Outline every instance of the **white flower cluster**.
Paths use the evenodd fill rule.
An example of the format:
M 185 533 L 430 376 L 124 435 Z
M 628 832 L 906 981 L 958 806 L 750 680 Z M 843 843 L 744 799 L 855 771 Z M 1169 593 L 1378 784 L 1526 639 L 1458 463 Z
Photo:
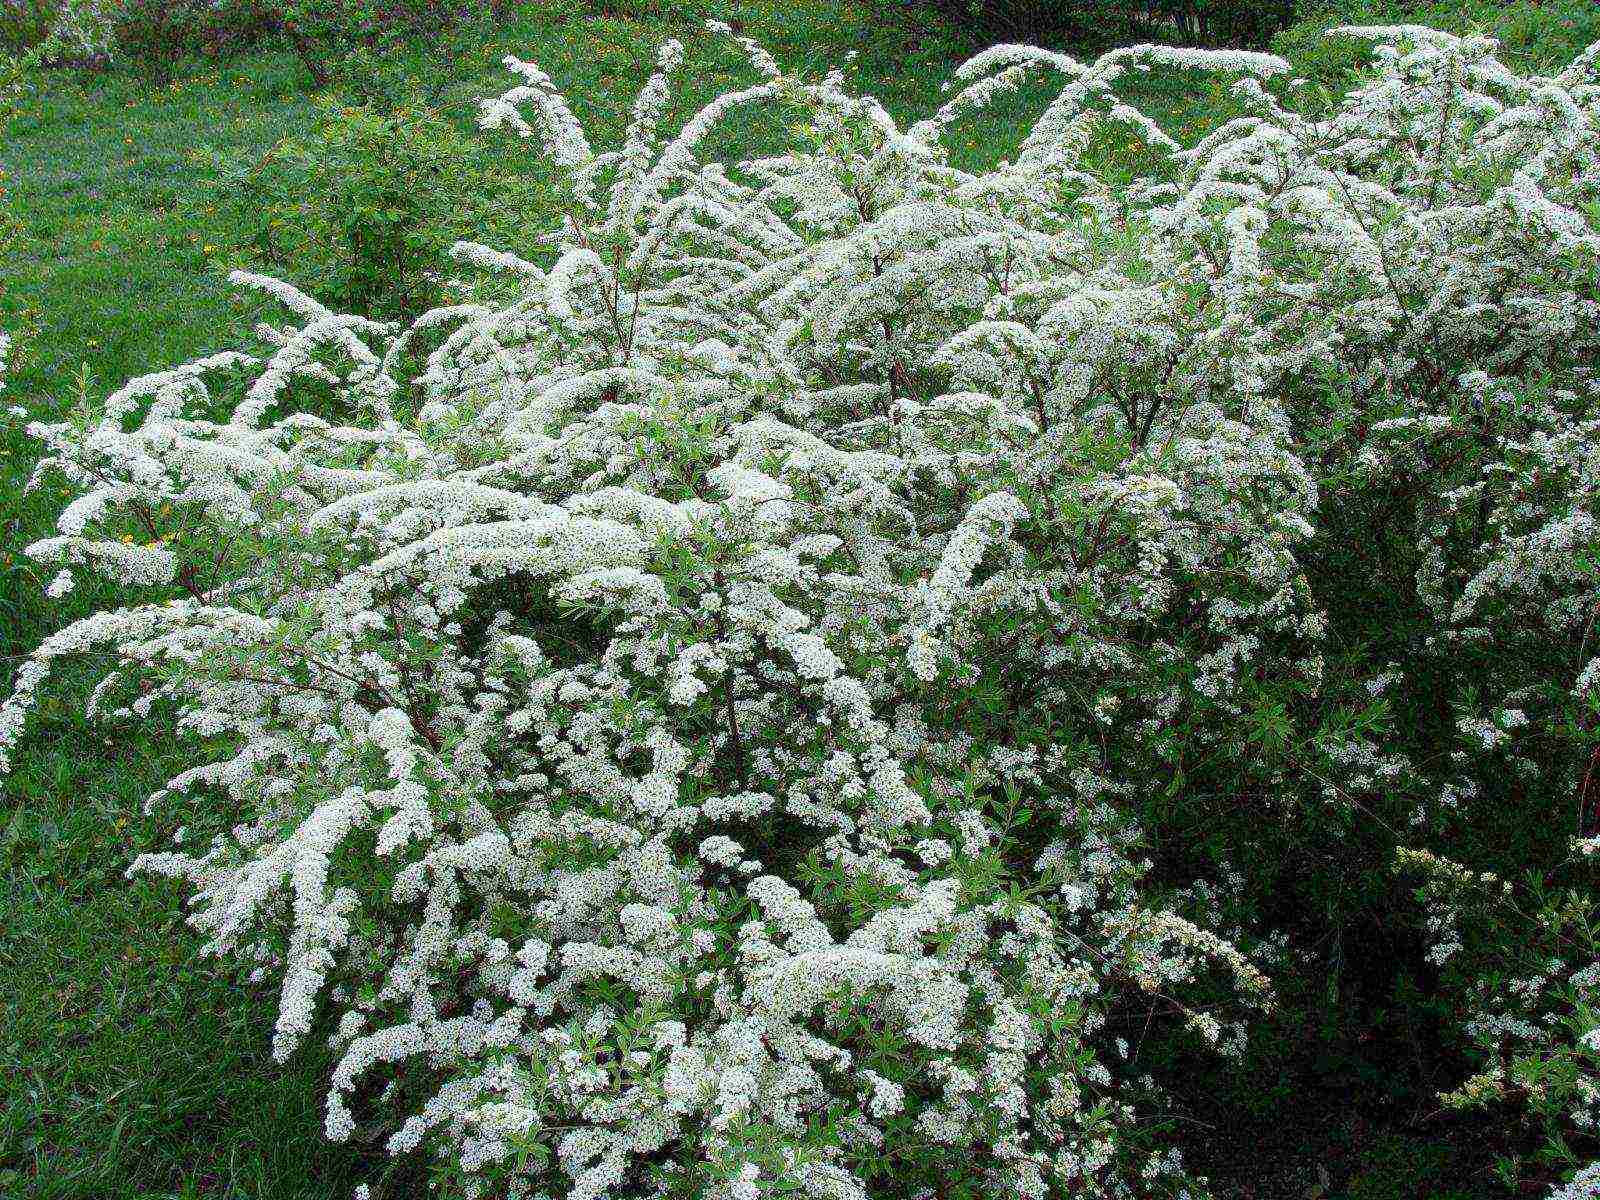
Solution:
M 91 702 L 97 714 L 170 719 L 203 757 L 150 799 L 185 836 L 135 869 L 187 879 L 205 943 L 281 986 L 277 1055 L 324 1031 L 341 1054 L 327 1102 L 328 1135 L 398 1116 L 388 1146 L 445 1156 L 485 1195 L 848 1199 L 964 1181 L 977 1195 L 1137 1197 L 1194 1186 L 1136 1112 L 1111 1017 L 1143 1005 L 1231 1051 L 1272 992 L 1247 933 L 1206 928 L 1218 888 L 1159 875 L 1141 816 L 1175 796 L 1230 795 L 1277 815 L 1434 780 L 1363 718 L 1412 681 L 1390 659 L 1330 663 L 1329 612 L 1315 572 L 1330 504 L 1412 490 L 1431 662 L 1504 648 L 1506 622 L 1529 621 L 1527 664 L 1463 707 L 1442 791 L 1465 796 L 1486 755 L 1501 764 L 1574 695 L 1535 673 L 1544 638 L 1591 641 L 1597 459 L 1593 382 L 1600 108 L 1593 50 L 1558 78 L 1523 80 L 1496 63 L 1491 43 L 1382 29 L 1377 74 L 1328 118 L 1301 116 L 1266 88 L 1285 64 L 1266 55 L 1134 47 L 1088 62 L 1009 45 L 974 58 L 944 110 L 908 130 L 834 76 L 806 82 L 746 44 L 756 81 L 663 131 L 682 49 L 667 45 L 616 152 L 596 153 L 547 74 L 512 59 L 520 85 L 482 107 L 484 124 L 541 140 L 571 181 L 548 262 L 462 244 L 459 262 L 515 283 L 514 301 L 462 302 L 400 328 L 332 312 L 286 283 L 240 275 L 290 312 L 256 356 L 225 354 L 131 382 L 90 419 L 32 425 L 53 470 L 80 492 L 32 558 L 134 590 L 129 607 L 72 624 L 39 647 L 0 712 L 0 768 L 56 658 L 103 650 L 118 662 Z M 1234 73 L 1247 113 L 1183 150 L 1114 92 L 1125 71 L 1178 67 Z M 954 167 L 941 138 L 1036 69 L 1068 79 L 1013 161 L 980 175 Z M 796 145 L 755 162 L 701 161 L 720 120 L 752 106 L 803 119 Z M 1125 186 L 1095 168 L 1105 131 L 1146 141 L 1151 174 Z M 1226 1025 L 1184 996 L 1234 994 Z

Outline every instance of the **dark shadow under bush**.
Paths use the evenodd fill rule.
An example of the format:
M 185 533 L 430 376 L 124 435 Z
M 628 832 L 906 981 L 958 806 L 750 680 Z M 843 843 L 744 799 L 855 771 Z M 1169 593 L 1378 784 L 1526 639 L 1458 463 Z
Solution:
M 1294 0 L 911 0 L 912 6 L 934 11 L 983 38 L 1077 48 L 1110 46 L 1142 41 L 1175 41 L 1194 44 L 1261 46 L 1294 19 Z

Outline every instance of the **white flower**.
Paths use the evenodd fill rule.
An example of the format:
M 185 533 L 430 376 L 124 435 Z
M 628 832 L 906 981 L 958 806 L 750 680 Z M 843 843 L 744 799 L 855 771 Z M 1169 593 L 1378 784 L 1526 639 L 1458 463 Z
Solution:
M 1521 787 L 1582 796 L 1571 717 L 1599 680 L 1590 553 L 1600 535 L 1593 205 L 1600 140 L 1594 52 L 1553 78 L 1517 77 L 1482 40 L 1392 28 L 1358 32 L 1397 45 L 1329 116 L 1299 113 L 1262 84 L 1285 66 L 1271 55 L 1138 46 L 1092 60 L 1005 44 L 968 61 L 941 111 L 909 129 L 841 81 L 789 79 L 757 44 L 736 40 L 758 78 L 665 130 L 683 47 L 664 46 L 616 150 L 597 151 L 544 69 L 509 58 L 518 86 L 482 105 L 483 125 L 536 140 L 566 181 L 541 264 L 466 242 L 455 259 L 502 282 L 402 328 L 334 311 L 282 280 L 235 275 L 288 315 L 259 331 L 262 355 L 221 354 L 124 384 L 85 420 L 34 422 L 41 467 L 75 496 L 29 555 L 59 599 L 80 574 L 163 593 L 65 625 L 20 664 L 0 717 L 3 771 L 58 659 L 113 660 L 88 713 L 170 720 L 199 754 L 149 799 L 184 832 L 134 869 L 186 881 L 203 947 L 280 989 L 273 1054 L 287 1058 L 323 1019 L 334 1032 L 325 1130 L 342 1141 L 375 1115 L 393 1152 L 426 1151 L 480 1189 L 610 1200 L 647 1194 L 653 1177 L 714 1180 L 714 1196 L 865 1200 L 870 1184 L 852 1165 L 934 1142 L 982 1173 L 950 1184 L 1017 1196 L 1184 1191 L 1182 1164 L 1143 1138 L 1168 1100 L 1131 1071 L 1110 1023 L 1158 994 L 1200 1041 L 1237 1056 L 1289 939 L 1245 942 L 1240 871 L 1153 878 L 1163 811 L 1247 800 L 1261 829 L 1309 812 L 1378 839 L 1364 798 L 1406 796 L 1420 843 Z M 1542 959 L 1460 1030 L 1490 1066 L 1467 1091 L 1493 1092 L 1496 1037 L 1564 1060 L 1600 1099 L 1568 1015 L 1598 988 L 1595 962 Z M 1233 72 L 1243 115 L 1183 149 L 1116 91 L 1130 69 Z M 1011 161 L 981 174 L 958 169 L 940 139 L 1036 72 L 1065 80 Z M 1507 885 L 1416 848 L 1432 962 L 1470 961 L 1461 895 Z M 805 132 L 787 152 L 743 164 L 715 160 L 719 124 L 745 108 Z M 1343 553 L 1405 620 L 1353 634 L 1324 577 Z M 1131 183 L 1099 174 L 1093 150 L 1106 130 L 1139 139 L 1156 167 Z M 1418 691 L 1453 720 L 1395 732 L 1395 713 Z M 1401 513 L 1377 532 L 1350 514 Z M 1560 1119 L 1591 1129 L 1587 1100 Z

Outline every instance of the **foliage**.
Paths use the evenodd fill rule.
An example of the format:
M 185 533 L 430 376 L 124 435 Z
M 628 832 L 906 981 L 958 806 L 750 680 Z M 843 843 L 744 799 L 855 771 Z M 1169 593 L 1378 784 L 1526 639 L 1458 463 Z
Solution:
M 529 202 L 525 193 L 512 198 L 515 181 L 494 170 L 477 144 L 467 141 L 447 119 L 414 99 L 388 111 L 330 101 L 319 103 L 317 124 L 305 136 L 284 139 L 241 167 L 219 152 L 201 156 L 212 182 L 195 190 L 193 207 L 219 214 L 246 246 L 242 265 L 281 271 L 293 267 L 309 285 L 340 308 L 382 318 L 413 317 L 441 301 L 439 273 L 448 247 L 470 233 L 499 227 L 492 213 L 503 205 Z
M 1292 62 L 1296 72 L 1337 97 L 1356 79 L 1369 60 L 1369 49 L 1358 39 L 1328 34 L 1336 26 L 1384 23 L 1417 23 L 1459 35 L 1479 34 L 1496 38 L 1503 60 L 1520 70 L 1555 71 L 1600 37 L 1600 8 L 1583 0 L 1434 0 L 1420 4 L 1413 0 L 1327 0 L 1302 6 L 1297 22 L 1274 39 L 1272 49 Z
M 622 154 L 600 158 L 537 68 L 486 115 L 546 141 L 570 179 L 552 267 L 468 245 L 462 261 L 512 278 L 403 329 L 335 314 L 286 284 L 245 276 L 295 317 L 263 329 L 264 361 L 225 356 L 139 381 L 66 423 L 34 427 L 79 498 L 33 555 L 66 588 L 95 574 L 184 593 L 70 625 L 24 669 L 4 719 L 14 735 L 54 659 L 102 647 L 122 660 L 91 710 L 175 716 L 200 757 L 153 798 L 181 845 L 141 864 L 197 886 L 196 927 L 282 991 L 278 1048 L 306 1039 L 320 1005 L 337 1014 L 330 1131 L 365 1117 L 398 1149 L 425 1143 L 447 1170 L 601 1193 L 655 1182 L 697 1194 L 891 1194 L 927 1183 L 985 1194 L 1189 1187 L 1158 1123 L 1172 1108 L 1119 1031 L 1155 1025 L 1238 1055 L 1244 1034 L 1324 939 L 1277 898 L 1299 872 L 1407 880 L 1471 1070 L 1447 1090 L 1535 1142 L 1508 1142 L 1507 1175 L 1547 1183 L 1592 1150 L 1592 969 L 1595 539 L 1595 53 L 1558 77 L 1528 82 L 1495 65 L 1488 44 L 1385 31 L 1377 74 L 1327 119 L 1305 118 L 1253 80 L 1282 73 L 1277 59 L 1150 50 L 1089 63 L 1003 46 L 971 62 L 947 110 L 907 131 L 837 85 L 784 78 L 752 47 L 761 80 L 673 136 L 656 136 L 675 52 L 644 92 Z M 1182 154 L 1110 93 L 1127 65 L 1241 69 L 1244 116 Z M 991 173 L 956 170 L 940 146 L 1033 66 L 1073 80 L 1014 160 Z M 729 168 L 698 160 L 708 127 L 737 103 L 781 110 L 803 131 L 791 154 Z M 1144 172 L 1099 177 L 1106 136 L 1129 130 L 1146 143 Z
M 116 17 L 121 6 L 119 0 L 63 0 L 43 42 L 36 48 L 41 61 L 74 65 L 107 66 L 113 57 Z M 180 6 L 188 0 L 179 0 Z
M 59 13 L 59 0 L 0 0 L 0 45 L 13 51 L 29 49 L 41 43 L 49 34 Z
M 506 6 L 502 0 L 277 0 L 280 22 L 294 50 L 319 90 L 330 83 L 330 66 L 352 51 L 382 38 L 406 34 L 421 35 L 436 34 L 452 24 L 465 19 L 495 16 Z
M 29 0 L 28 18 L 6 29 L 5 42 L 29 49 L 35 61 L 53 65 L 107 67 L 121 59 L 160 81 L 169 81 L 180 64 L 202 52 L 216 53 L 245 46 L 275 26 L 271 0 L 60 0 L 59 4 Z
M 1193 44 L 1260 46 L 1294 19 L 1294 0 L 917 0 L 921 4 L 986 37 L 1074 47 L 1108 45 L 1133 40 L 1176 40 Z
M 22 48 L 38 47 L 44 61 L 101 67 L 121 59 L 162 79 L 170 78 L 177 63 L 202 50 L 214 53 L 247 45 L 269 32 L 282 32 L 319 89 L 327 87 L 332 66 L 355 50 L 395 36 L 432 34 L 469 19 L 501 16 L 507 7 L 505 0 L 3 0 L 13 8 L 0 26 L 0 42 Z
M 199 49 L 201 30 L 210 6 L 203 0 L 118 0 L 112 5 L 107 48 L 114 46 L 116 54 L 137 64 L 158 81 L 170 79 L 178 65 Z

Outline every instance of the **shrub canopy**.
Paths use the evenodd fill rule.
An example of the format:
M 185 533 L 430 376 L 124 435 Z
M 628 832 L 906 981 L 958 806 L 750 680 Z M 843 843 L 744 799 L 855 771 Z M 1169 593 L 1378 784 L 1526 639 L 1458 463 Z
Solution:
M 1200 1195 L 1163 1123 L 1174 1102 L 1138 1057 L 1144 1027 L 1235 1059 L 1318 940 L 1302 880 L 1411 879 L 1466 1062 L 1450 1097 L 1551 1137 L 1517 1166 L 1537 1183 L 1572 1173 L 1593 1134 L 1599 968 L 1591 930 L 1600 789 L 1596 388 L 1600 45 L 1546 78 L 1509 71 L 1490 42 L 1395 26 L 1353 31 L 1377 45 L 1375 70 L 1327 117 L 1302 116 L 1280 58 L 1142 46 L 1087 61 L 1007 44 L 963 65 L 942 110 L 907 128 L 833 76 L 795 79 L 749 41 L 750 83 L 664 128 L 682 48 L 667 44 L 618 150 L 598 153 L 544 71 L 510 59 L 518 85 L 482 106 L 485 126 L 540 141 L 568 178 L 541 262 L 463 242 L 458 300 L 404 326 L 334 311 L 281 280 L 236 277 L 284 309 L 252 349 L 139 378 L 68 420 L 29 427 L 77 497 L 31 554 L 63 593 L 89 572 L 128 588 L 129 602 L 50 636 L 0 708 L 0 768 L 58 659 L 110 655 L 91 713 L 171 722 L 196 754 L 148 803 L 171 817 L 175 845 L 134 868 L 187 881 L 205 947 L 280 989 L 276 1055 L 325 1036 L 342 1052 L 326 1098 L 329 1137 L 370 1124 L 396 1153 L 423 1148 L 471 1194 L 754 1197 Z M 1184 149 L 1117 95 L 1126 72 L 1177 68 L 1226 73 L 1244 111 Z M 1063 83 L 1013 160 L 978 175 L 951 166 L 943 136 L 1037 72 Z M 794 144 L 759 161 L 723 163 L 706 150 L 719 123 L 748 108 L 782 114 Z

